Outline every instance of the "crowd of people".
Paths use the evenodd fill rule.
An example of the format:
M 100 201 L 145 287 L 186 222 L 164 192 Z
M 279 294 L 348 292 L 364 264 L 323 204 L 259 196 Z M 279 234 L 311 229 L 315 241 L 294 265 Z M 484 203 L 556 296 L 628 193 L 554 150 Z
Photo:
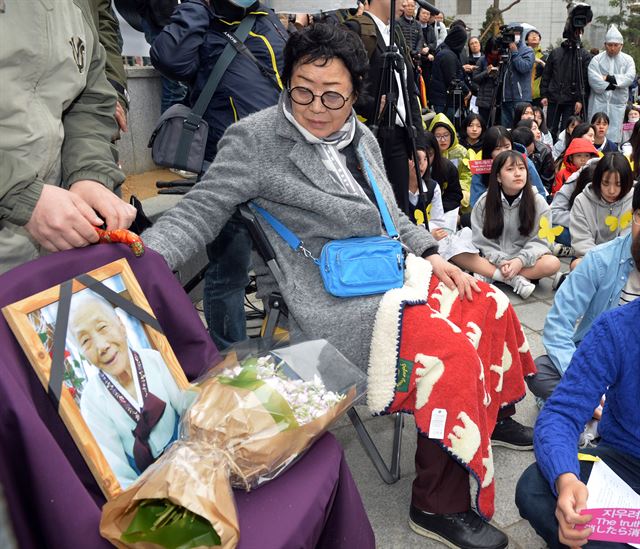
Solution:
M 471 36 L 465 23 L 424 2 L 398 1 L 392 14 L 390 0 L 371 0 L 335 13 L 277 15 L 254 0 L 197 0 L 161 2 L 164 12 L 154 14 L 155 1 L 138 10 L 124 0 L 116 2 L 146 32 L 153 64 L 163 74 L 163 111 L 179 100 L 193 107 L 240 21 L 252 17 L 252 31 L 222 76 L 203 117 L 209 125 L 204 162 L 196 185 L 141 238 L 175 269 L 205 250 L 210 261 L 205 278 L 204 309 L 211 337 L 220 349 L 247 338 L 243 302 L 250 269 L 257 273 L 260 297 L 275 288 L 273 276 L 251 259 L 252 242 L 245 225 L 233 215 L 239 205 L 250 202 L 269 212 L 302 240 L 305 254 L 291 248 L 266 220 L 260 219 L 279 264 L 278 286 L 289 311 L 288 327 L 291 337 L 325 338 L 370 375 L 369 392 L 384 411 L 414 412 L 419 433 L 409 521 L 413 531 L 456 547 L 505 548 L 508 536 L 489 523 L 493 507 L 493 464 L 490 444 L 535 451 L 539 463 L 525 472 L 518 486 L 517 506 L 550 547 L 582 545 L 590 531 L 573 529 L 584 520 L 586 470 L 576 462 L 578 440 L 605 461 L 615 463 L 636 492 L 640 485 L 640 417 L 637 410 L 639 347 L 635 332 L 640 290 L 640 108 L 632 102 L 637 70 L 615 25 L 606 30 L 603 53 L 593 54 L 580 46 L 568 18 L 564 43 L 546 52 L 540 31 L 524 23 L 503 28 L 499 36 Z M 109 0 L 60 0 L 52 10 L 15 0 L 0 0 L 0 66 L 9 92 L 0 108 L 0 273 L 42 254 L 96 243 L 96 227 L 129 228 L 136 210 L 118 197 L 123 178 L 114 143 L 127 126 L 128 97 L 118 55 L 117 26 Z M 326 290 L 315 259 L 328 241 L 385 234 L 390 222 L 408 252 L 406 285 L 391 299 L 380 294 L 338 298 Z M 506 285 L 525 300 L 547 276 L 557 292 L 544 329 L 545 354 L 533 361 L 513 308 L 494 282 Z M 411 362 L 413 372 L 401 405 L 374 374 L 388 355 Z M 515 403 L 524 396 L 525 381 L 543 408 L 535 430 L 514 421 Z M 443 436 L 430 437 L 429 419 L 443 393 L 451 413 Z M 48 35 L 47 63 L 36 63 L 44 54 L 40 33 Z M 458 384 L 458 397 L 442 392 L 446 382 Z M 394 300 L 407 304 L 399 325 Z M 381 199 L 389 209 L 390 221 L 377 208 Z M 465 434 L 472 427 L 477 431 L 471 448 Z M 568 272 L 561 272 L 561 257 L 571 258 Z M 592 418 L 590 436 L 585 443 L 583 428 Z M 402 358 L 400 341 L 413 351 Z

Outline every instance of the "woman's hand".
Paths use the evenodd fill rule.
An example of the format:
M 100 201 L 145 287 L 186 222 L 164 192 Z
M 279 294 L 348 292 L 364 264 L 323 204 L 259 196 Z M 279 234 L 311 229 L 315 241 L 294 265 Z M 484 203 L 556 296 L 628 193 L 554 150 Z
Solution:
M 585 484 L 572 473 L 564 473 L 557 478 L 556 483 L 556 488 L 558 493 L 557 504 L 555 514 L 559 524 L 559 538 L 560 542 L 572 548 L 580 547 L 588 542 L 588 537 L 592 531 L 590 528 L 582 529 L 576 529 L 575 524 L 584 524 L 590 521 L 592 517 L 591 515 L 581 515 L 580 511 L 586 507 L 588 494 L 588 490 Z
M 500 270 L 503 276 L 506 280 L 510 280 L 514 277 L 519 274 L 523 267 L 523 263 L 521 259 L 515 258 L 505 262 L 500 265 Z
M 459 268 L 451 263 L 445 260 L 439 254 L 434 254 L 426 258 L 432 265 L 434 274 L 451 290 L 458 289 L 460 300 L 462 300 L 466 297 L 469 301 L 473 301 L 473 292 L 480 293 L 480 289 L 476 281 L 472 276 L 465 273 Z

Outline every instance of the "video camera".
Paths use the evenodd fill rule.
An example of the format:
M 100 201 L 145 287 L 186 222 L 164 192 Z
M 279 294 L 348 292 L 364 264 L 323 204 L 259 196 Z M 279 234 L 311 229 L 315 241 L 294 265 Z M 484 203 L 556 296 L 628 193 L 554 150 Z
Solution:
M 593 13 L 589 4 L 581 2 L 574 2 L 568 6 L 568 16 L 563 33 L 563 37 L 570 40 L 574 40 L 582 34 L 583 30 L 593 19 Z
M 441 11 L 438 9 L 433 5 L 429 3 L 424 0 L 416 0 L 417 4 L 421 7 L 426 10 L 432 15 L 438 15 Z
M 500 33 L 495 37 L 496 43 L 500 51 L 501 60 L 503 60 L 510 55 L 510 49 L 509 51 L 510 44 L 516 42 L 516 34 L 522 36 L 523 30 L 523 26 L 516 26 L 502 25 L 500 28 Z

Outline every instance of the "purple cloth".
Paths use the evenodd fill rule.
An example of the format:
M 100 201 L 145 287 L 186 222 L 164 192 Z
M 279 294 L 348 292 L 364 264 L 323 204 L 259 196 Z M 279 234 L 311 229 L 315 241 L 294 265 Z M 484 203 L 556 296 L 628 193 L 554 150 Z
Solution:
M 35 547 L 65 548 L 82 546 L 90 548 L 111 546 L 99 534 L 98 528 L 103 497 L 88 468 L 3 317 L 0 317 L 0 479 L 19 546 L 24 549 Z M 374 547 L 373 534 L 340 447 L 328 434 L 289 472 L 254 492 L 239 498 L 241 537 L 250 547 L 250 540 L 274 540 L 264 547 L 312 547 L 334 537 L 326 546 L 339 547 L 343 538 L 353 547 Z M 0 308 L 122 257 L 127 258 L 170 343 L 189 379 L 193 379 L 217 362 L 219 356 L 191 302 L 160 256 L 150 251 L 138 259 L 124 245 L 101 245 L 49 255 L 26 264 L 0 276 Z M 288 480 L 295 470 L 299 477 L 293 483 Z M 289 531 L 285 527 L 289 516 L 291 521 Z M 328 491 L 331 496 L 319 498 Z M 263 526 L 255 530 L 256 522 Z

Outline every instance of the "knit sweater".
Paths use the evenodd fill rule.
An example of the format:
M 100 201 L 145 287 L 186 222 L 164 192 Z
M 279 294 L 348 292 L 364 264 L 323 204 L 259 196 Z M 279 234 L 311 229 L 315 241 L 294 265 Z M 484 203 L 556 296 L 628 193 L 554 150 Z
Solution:
M 640 459 L 640 409 L 638 402 L 640 391 L 640 341 L 637 323 L 640 316 L 640 299 L 629 304 L 606 312 L 597 320 L 578 348 L 565 375 L 540 413 L 534 429 L 534 448 L 539 467 L 555 493 L 555 482 L 558 476 L 564 473 L 573 473 L 579 477 L 579 467 L 576 448 L 579 435 L 605 391 L 607 398 L 598 430 L 603 444 Z
M 164 215 L 142 235 L 145 244 L 163 255 L 172 268 L 183 264 L 195 253 L 204 253 L 206 245 L 214 239 L 239 204 L 252 200 L 276 217 L 301 238 L 314 257 L 319 257 L 322 248 L 329 240 L 384 234 L 378 207 L 366 195 L 349 193 L 333 182 L 318 152 L 284 116 L 282 106 L 278 105 L 251 115 L 230 126 L 220 142 L 218 155 L 202 180 L 192 188 L 177 206 Z M 326 338 L 359 367 L 366 368 L 373 325 L 381 295 L 351 298 L 336 298 L 325 291 L 318 266 L 309 258 L 292 250 L 268 224 L 261 221 L 282 272 L 279 289 L 289 309 L 289 321 L 292 337 Z M 374 135 L 358 121 L 353 146 L 357 148 L 358 160 L 367 159 L 402 240 L 409 250 L 419 256 L 438 244 L 428 231 L 413 224 L 395 205 L 394 195 L 386 176 L 380 149 Z M 276 289 L 274 282 L 261 265 L 255 265 L 260 295 Z

